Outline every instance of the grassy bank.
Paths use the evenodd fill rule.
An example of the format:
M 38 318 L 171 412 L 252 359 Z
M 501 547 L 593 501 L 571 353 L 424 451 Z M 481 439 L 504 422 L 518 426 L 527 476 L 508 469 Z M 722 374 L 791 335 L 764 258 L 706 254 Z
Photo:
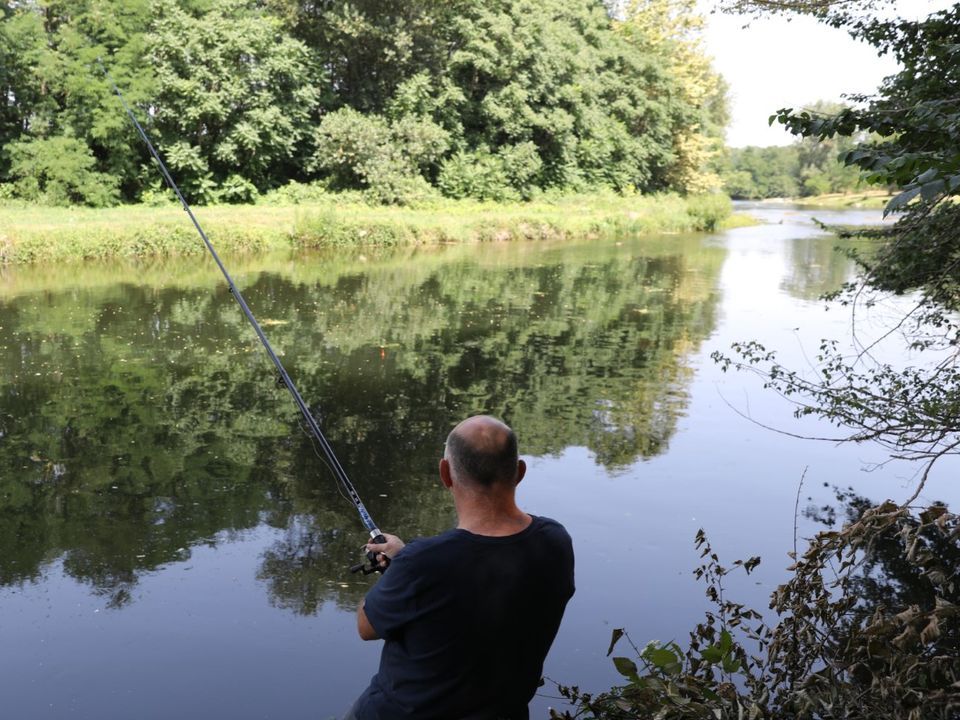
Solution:
M 471 242 L 705 231 L 714 230 L 738 219 L 731 216 L 731 204 L 723 195 L 698 197 L 589 195 L 558 198 L 528 203 L 482 203 L 470 201 L 439 201 L 419 208 L 375 207 L 334 197 L 301 204 L 197 207 L 194 213 L 218 249 L 229 252 L 346 245 L 401 245 L 449 242 Z M 186 214 L 178 207 L 127 206 L 107 209 L 41 207 L 9 204 L 0 206 L 0 262 L 7 264 L 115 257 L 137 257 L 202 254 L 205 250 Z
M 867 191 L 846 193 L 834 193 L 808 197 L 785 199 L 772 199 L 768 202 L 788 202 L 802 206 L 832 209 L 883 209 L 893 196 L 885 190 L 868 190 Z

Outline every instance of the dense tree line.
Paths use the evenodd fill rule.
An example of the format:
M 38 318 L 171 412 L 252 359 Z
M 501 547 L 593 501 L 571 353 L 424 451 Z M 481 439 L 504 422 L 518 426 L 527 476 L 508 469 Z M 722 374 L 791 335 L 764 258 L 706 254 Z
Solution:
M 728 194 L 737 199 L 756 199 L 780 197 L 802 197 L 859 190 L 866 186 L 858 168 L 843 164 L 842 157 L 855 147 L 859 139 L 855 137 L 833 137 L 824 139 L 802 138 L 787 146 L 734 148 L 730 150 L 722 169 L 723 187 Z M 809 107 L 808 112 L 825 115 L 841 112 L 844 108 L 839 104 L 819 102 Z
M 377 202 L 407 202 L 438 191 L 449 197 L 524 198 L 546 188 L 703 191 L 716 183 L 708 167 L 719 146 L 726 115 L 725 88 L 698 45 L 699 22 L 693 0 L 632 0 L 611 16 L 601 0 L 495 0 L 432 2 L 425 0 L 343 0 L 319 3 L 290 0 L 24 0 L 3 4 L 0 27 L 0 195 L 46 202 L 98 205 L 153 199 L 165 191 L 96 62 L 101 57 L 154 139 L 191 201 L 242 202 L 291 181 L 322 181 L 328 188 L 361 190 Z

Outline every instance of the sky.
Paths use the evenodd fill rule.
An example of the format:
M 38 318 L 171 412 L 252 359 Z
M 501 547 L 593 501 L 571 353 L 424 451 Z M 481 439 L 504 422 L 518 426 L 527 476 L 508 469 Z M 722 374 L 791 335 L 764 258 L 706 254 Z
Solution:
M 778 125 L 768 126 L 768 117 L 782 107 L 803 107 L 819 100 L 841 101 L 843 93 L 872 93 L 884 77 L 897 71 L 896 63 L 890 57 L 878 57 L 874 48 L 851 39 L 844 31 L 831 28 L 804 17 L 797 17 L 790 21 L 780 18 L 752 20 L 746 28 L 747 17 L 708 13 L 704 38 L 707 51 L 714 59 L 714 66 L 730 84 L 732 119 L 726 136 L 731 147 L 782 145 L 792 143 L 795 138 Z M 915 18 L 952 6 L 954 0 L 898 0 L 892 7 L 896 15 Z M 711 0 L 703 0 L 704 7 L 713 6 Z

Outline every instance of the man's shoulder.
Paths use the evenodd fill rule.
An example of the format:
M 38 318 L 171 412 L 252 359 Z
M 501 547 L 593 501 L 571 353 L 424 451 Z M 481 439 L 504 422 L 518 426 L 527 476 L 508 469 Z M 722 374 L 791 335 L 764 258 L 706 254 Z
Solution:
M 445 550 L 454 546 L 463 540 L 456 530 L 448 530 L 437 535 L 425 537 L 414 538 L 404 547 L 398 557 L 402 557 L 408 562 L 421 562 L 439 554 L 443 554 Z
M 571 542 L 570 535 L 564 526 L 559 522 L 551 518 L 540 516 L 531 516 L 533 520 L 531 527 L 542 532 L 555 536 L 559 539 L 562 538 L 567 542 Z

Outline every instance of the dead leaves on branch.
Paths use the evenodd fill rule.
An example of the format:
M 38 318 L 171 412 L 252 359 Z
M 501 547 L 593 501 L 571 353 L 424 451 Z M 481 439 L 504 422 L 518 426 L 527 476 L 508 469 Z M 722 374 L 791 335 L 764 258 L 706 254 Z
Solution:
M 695 541 L 705 562 L 695 570 L 715 608 L 690 634 L 689 646 L 653 642 L 639 649 L 622 629 L 613 630 L 608 656 L 626 638 L 635 658 L 613 657 L 614 664 L 627 683 L 598 694 L 583 693 L 578 687 L 557 686 L 574 710 L 550 711 L 554 720 L 648 718 L 659 720 L 792 718 L 827 719 L 956 720 L 960 705 L 960 518 L 939 503 L 917 510 L 888 501 L 864 511 L 841 529 L 818 533 L 791 568 L 791 577 L 770 597 L 775 622 L 725 596 L 722 579 L 733 570 L 752 571 L 759 557 L 724 567 L 701 530 Z

